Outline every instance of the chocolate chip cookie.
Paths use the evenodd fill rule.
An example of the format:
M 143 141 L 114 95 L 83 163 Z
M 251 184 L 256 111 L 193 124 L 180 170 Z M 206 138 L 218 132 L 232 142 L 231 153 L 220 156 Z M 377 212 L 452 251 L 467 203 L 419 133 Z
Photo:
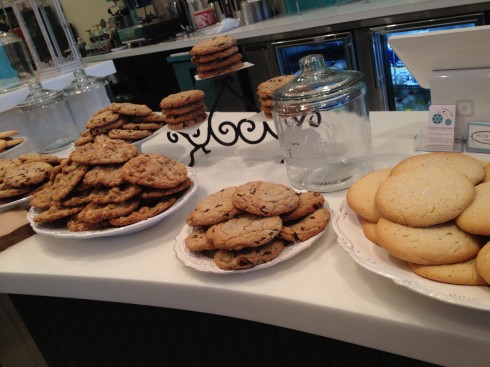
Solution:
M 232 198 L 237 187 L 233 186 L 232 187 L 228 187 L 208 196 L 199 203 L 187 217 L 186 221 L 188 225 L 193 227 L 200 226 L 209 226 L 223 222 L 234 217 L 242 211 L 233 205 Z
M 232 250 L 239 250 L 246 247 L 256 247 L 269 242 L 277 236 L 281 230 L 282 226 L 282 221 L 279 216 L 272 216 L 268 217 L 258 216 L 247 213 L 243 213 L 225 222 L 214 225 L 209 228 L 206 233 L 208 240 L 212 242 L 215 247 L 219 249 Z
M 266 216 L 274 216 L 290 212 L 298 207 L 300 202 L 299 195 L 290 187 L 280 184 L 262 181 L 252 181 L 242 185 L 238 186 L 235 191 L 232 199 L 233 205 L 242 210 L 252 214 Z

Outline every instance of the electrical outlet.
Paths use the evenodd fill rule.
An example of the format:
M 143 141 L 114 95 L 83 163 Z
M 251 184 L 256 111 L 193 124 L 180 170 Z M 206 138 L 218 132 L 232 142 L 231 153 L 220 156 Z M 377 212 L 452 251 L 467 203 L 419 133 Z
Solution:
M 455 105 L 456 103 L 456 112 L 457 116 L 461 116 L 470 117 L 474 115 L 474 109 L 473 100 L 456 100 Z

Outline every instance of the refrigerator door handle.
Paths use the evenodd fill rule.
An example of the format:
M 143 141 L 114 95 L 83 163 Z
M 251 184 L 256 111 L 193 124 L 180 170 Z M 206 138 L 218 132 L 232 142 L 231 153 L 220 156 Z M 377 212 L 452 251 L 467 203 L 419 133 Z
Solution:
M 382 40 L 382 36 L 379 32 L 375 31 L 371 31 L 371 36 L 372 48 L 374 56 L 373 60 L 374 62 L 374 68 L 375 88 L 379 90 L 381 95 L 383 105 L 385 110 L 389 109 L 388 108 L 388 102 L 386 92 L 386 76 L 384 71 L 383 58 L 383 51 L 381 45 Z
M 376 32 L 371 32 L 372 47 L 374 55 L 374 70 L 375 74 L 376 86 L 378 89 L 382 89 L 383 87 L 384 74 L 382 65 L 380 65 L 382 60 L 382 53 L 380 49 L 381 48 L 380 43 L 380 34 Z

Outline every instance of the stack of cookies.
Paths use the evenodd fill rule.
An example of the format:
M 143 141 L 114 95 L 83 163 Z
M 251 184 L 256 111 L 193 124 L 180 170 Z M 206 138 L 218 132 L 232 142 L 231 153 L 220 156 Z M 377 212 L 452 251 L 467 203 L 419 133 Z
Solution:
M 284 75 L 280 76 L 274 77 L 262 83 L 256 88 L 256 92 L 258 96 L 258 100 L 260 105 L 260 109 L 268 118 L 272 118 L 272 100 L 271 96 L 274 91 L 285 85 L 291 81 L 295 76 L 293 75 Z
M 6 131 L 0 132 L 0 154 L 5 152 L 10 149 L 18 145 L 24 141 L 24 137 L 16 137 L 14 136 L 19 134 L 19 130 L 8 130 L 10 131 Z
M 290 187 L 276 183 L 261 181 L 253 181 L 242 185 L 224 188 L 201 201 L 187 217 L 186 222 L 193 230 L 185 240 L 185 244 L 190 251 L 199 252 L 213 257 L 215 264 L 222 270 L 243 270 L 268 262 L 278 257 L 285 247 L 310 238 L 322 232 L 330 221 L 330 212 L 324 207 L 325 199 L 320 193 L 310 192 L 297 193 Z
M 139 153 L 134 145 L 118 140 L 104 139 L 78 147 L 52 172 L 50 182 L 31 197 L 30 204 L 37 210 L 33 220 L 39 225 L 48 224 L 66 227 L 71 231 L 83 231 L 130 225 L 155 216 L 170 208 L 192 183 L 186 167 L 180 163 L 161 155 Z
M 351 186 L 347 194 L 347 204 L 360 217 L 363 232 L 367 238 L 384 249 L 393 256 L 406 262 L 412 271 L 425 278 L 445 283 L 465 285 L 487 285 L 490 281 L 490 181 L 485 182 L 485 169 L 479 161 L 464 153 L 436 152 L 411 157 L 404 160 L 391 169 L 380 169 L 364 176 Z
M 16 158 L 7 160 L 0 160 L 0 204 L 4 204 L 10 202 L 26 197 L 39 190 L 42 186 L 48 182 L 53 171 L 61 162 L 61 158 L 49 155 L 25 154 Z
M 229 35 L 217 35 L 199 42 L 193 46 L 190 51 L 192 63 L 197 64 L 197 70 L 198 76 L 202 79 L 213 77 L 231 72 L 240 68 L 244 65 L 242 60 L 243 56 L 236 45 L 236 39 Z
M 206 112 L 207 108 L 203 100 L 205 93 L 200 90 L 190 90 L 168 95 L 162 99 L 160 106 L 162 109 L 162 118 L 167 123 L 167 127 L 172 130 L 180 130 L 185 128 L 194 126 L 206 120 L 207 116 Z
M 80 138 L 75 142 L 75 146 L 81 146 L 89 142 L 93 142 L 96 136 L 103 135 L 107 136 L 113 139 L 120 139 L 129 142 L 134 142 L 145 138 L 151 135 L 157 130 L 164 126 L 164 121 L 161 115 L 153 112 L 148 106 L 142 104 L 124 103 L 113 103 L 93 114 L 87 123 L 86 129 L 82 133 Z

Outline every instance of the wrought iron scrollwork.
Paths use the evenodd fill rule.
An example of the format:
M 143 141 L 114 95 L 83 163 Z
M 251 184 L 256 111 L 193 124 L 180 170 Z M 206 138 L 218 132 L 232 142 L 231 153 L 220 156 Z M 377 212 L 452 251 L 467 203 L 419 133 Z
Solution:
M 206 147 L 212 139 L 219 144 L 225 146 L 232 146 L 237 143 L 240 139 L 246 143 L 252 145 L 261 143 L 269 133 L 273 138 L 277 139 L 277 135 L 266 121 L 258 122 L 245 118 L 236 123 L 229 121 L 224 121 L 217 125 L 217 132 L 213 128 L 212 121 L 207 121 L 206 138 L 203 142 L 197 142 L 201 135 L 201 127 L 195 133 L 190 134 L 179 132 L 168 132 L 167 135 L 169 141 L 173 143 L 177 143 L 181 137 L 187 140 L 193 147 L 190 153 L 190 161 L 189 166 L 193 166 L 195 162 L 194 156 L 197 151 L 201 150 L 206 154 L 212 152 Z M 256 137 L 257 130 L 261 136 Z M 258 131 L 259 127 L 263 130 Z
M 215 100 L 209 112 L 207 123 L 207 128 L 201 127 L 191 134 L 176 131 L 167 133 L 168 140 L 172 143 L 177 143 L 180 137 L 184 138 L 194 147 L 190 153 L 190 161 L 189 166 L 193 166 L 195 162 L 194 154 L 201 149 L 205 154 L 210 153 L 210 150 L 206 148 L 212 139 L 221 145 L 226 146 L 231 146 L 237 143 L 240 139 L 249 144 L 258 144 L 263 141 L 268 133 L 277 140 L 277 134 L 274 132 L 266 121 L 257 122 L 246 118 L 241 120 L 237 123 L 230 121 L 224 121 L 217 125 L 217 131 L 215 131 L 212 121 L 217 106 L 221 96 L 225 88 L 238 98 L 246 103 L 249 108 L 258 112 L 256 106 L 245 98 L 231 87 L 232 78 L 228 75 L 217 78 L 216 83 L 220 87 Z M 263 128 L 258 138 L 247 137 L 249 133 L 254 135 L 259 124 Z M 203 131 L 207 131 L 205 138 L 201 135 Z M 203 143 L 198 141 L 204 139 Z

